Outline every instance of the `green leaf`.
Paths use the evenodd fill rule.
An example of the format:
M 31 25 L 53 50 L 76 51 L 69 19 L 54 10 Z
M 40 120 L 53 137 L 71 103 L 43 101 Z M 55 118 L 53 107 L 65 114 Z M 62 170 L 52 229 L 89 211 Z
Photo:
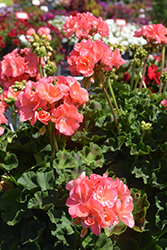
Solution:
M 58 194 L 59 193 L 55 190 L 47 190 L 49 191 L 41 192 L 43 191 L 38 191 L 34 194 L 34 198 L 31 198 L 28 203 L 28 208 L 31 209 L 42 209 L 47 210 L 54 206 L 55 203 L 56 205 Z
M 52 230 L 51 233 L 52 235 L 57 237 L 60 241 L 62 241 L 64 245 L 69 246 L 69 242 L 68 244 L 66 237 L 65 236 L 66 234 L 69 235 L 73 234 L 74 232 L 73 228 L 71 227 L 71 223 L 66 216 L 62 216 L 62 217 L 59 223 L 56 224 L 56 230 Z
M 130 189 L 131 193 L 132 198 L 133 196 L 133 202 L 134 206 L 133 213 L 132 211 L 135 221 L 135 225 L 133 229 L 139 232 L 143 232 L 143 228 L 142 228 L 144 224 L 146 215 L 146 212 L 150 205 L 150 204 L 147 199 L 147 194 L 142 190 L 140 190 L 133 188 Z
M 143 178 L 144 185 L 145 184 L 147 184 L 151 174 L 149 170 L 150 168 L 149 162 L 147 162 L 143 160 L 142 161 L 138 161 L 133 164 L 133 168 L 134 167 L 131 173 L 136 175 L 134 176 L 137 178 Z
M 97 237 L 97 241 L 95 242 L 95 246 L 94 244 L 96 250 L 112 250 L 115 244 L 115 243 L 112 242 L 111 238 L 107 237 L 104 233 L 102 233 Z
M 119 224 L 115 226 L 111 225 L 110 227 L 106 228 L 104 228 L 104 231 L 107 236 L 109 236 L 114 235 L 112 234 L 118 235 L 122 234 L 127 228 L 127 226 L 121 221 L 119 221 Z
M 104 163 L 104 158 L 103 151 L 97 144 L 91 143 L 90 142 L 90 147 L 84 146 L 82 151 L 81 152 L 82 159 L 83 161 L 87 166 L 91 166 L 92 168 L 93 169 L 98 167 L 102 167 Z
M 18 167 L 18 160 L 16 155 L 12 153 L 10 153 L 5 157 L 4 162 L 6 162 L 1 164 L 4 169 L 8 170 L 8 171 Z
M 37 175 L 37 182 L 43 192 L 44 191 L 50 189 L 54 189 L 55 187 L 55 182 L 54 173 L 52 169 L 51 171 L 47 172 L 37 172 L 36 177 Z
M 22 214 L 26 209 L 26 205 L 23 203 L 21 203 L 21 192 L 19 189 L 15 188 L 16 189 L 11 189 L 7 190 L 7 191 L 4 195 L 0 201 L 0 207 L 2 211 L 3 209 L 2 217 L 5 222 L 10 226 L 12 226 L 19 222 L 21 220 Z
M 20 240 L 23 245 L 29 242 L 33 242 L 39 238 L 44 230 L 46 226 L 46 223 L 42 221 L 36 220 L 32 220 L 34 221 L 27 222 L 27 224 L 23 226 L 21 233 L 21 237 Z
M 22 185 L 23 187 L 24 185 L 24 190 L 29 190 L 33 189 L 37 187 L 36 180 L 36 174 L 32 171 L 28 171 L 30 172 L 26 172 L 21 175 L 21 177 L 17 180 L 18 184 Z
M 74 167 L 78 164 L 77 163 L 73 157 L 72 154 L 72 152 L 60 151 L 56 154 L 57 158 L 58 159 L 55 159 L 53 163 L 53 167 L 56 169 L 61 169 L 76 168 Z

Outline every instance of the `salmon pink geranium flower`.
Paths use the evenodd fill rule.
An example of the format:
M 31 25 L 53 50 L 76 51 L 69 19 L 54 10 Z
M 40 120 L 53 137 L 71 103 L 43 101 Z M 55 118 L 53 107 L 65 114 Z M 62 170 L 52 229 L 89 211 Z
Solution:
M 78 43 L 76 44 L 74 48 L 69 55 L 67 61 L 70 66 L 69 67 L 70 70 L 72 74 L 74 74 L 78 75 L 82 74 L 86 77 L 91 77 L 95 73 L 96 67 L 96 66 L 100 66 L 101 70 L 110 71 L 114 65 L 117 69 L 122 65 L 126 63 L 126 62 L 122 57 L 118 49 L 115 49 L 115 51 L 112 51 L 108 45 L 104 44 L 105 43 L 99 40 L 93 41 L 90 39 L 87 40 L 85 39 Z
M 86 233 L 85 227 L 86 228 L 90 228 L 95 235 L 99 235 L 101 231 L 101 228 L 110 227 L 111 225 L 115 226 L 118 224 L 120 219 L 123 223 L 131 228 L 134 227 L 134 221 L 132 213 L 133 209 L 133 199 L 130 195 L 130 191 L 127 185 L 125 184 L 118 178 L 114 180 L 105 173 L 101 176 L 96 174 L 91 174 L 89 179 L 84 172 L 75 180 L 69 181 L 66 186 L 66 190 L 70 190 L 69 197 L 66 202 L 69 209 L 69 213 L 71 217 L 75 219 L 74 224 L 81 222 L 82 227 L 84 228 L 81 232 L 81 237 L 83 237 Z
M 75 131 L 75 130 L 79 128 L 79 122 L 80 124 L 83 120 L 83 115 L 79 113 L 78 112 L 77 108 L 74 105 L 65 103 L 63 104 L 62 104 L 57 108 L 53 110 L 52 115 L 51 121 L 55 123 L 55 127 L 59 132 L 64 134 L 67 135 L 72 135 Z
M 164 25 L 160 24 L 151 24 L 149 25 L 144 25 L 140 30 L 136 30 L 134 33 L 134 37 L 142 37 L 148 41 L 150 43 L 167 44 L 167 29 Z
M 72 34 L 76 34 L 75 35 L 79 40 L 89 38 L 97 33 L 101 35 L 101 37 L 104 37 L 109 35 L 109 28 L 106 22 L 100 17 L 96 18 L 91 12 L 87 12 L 83 13 L 78 13 L 74 16 L 70 16 L 66 18 L 66 21 L 64 25 L 63 26 L 63 30 L 65 34 L 66 32 L 66 37 L 69 38 Z

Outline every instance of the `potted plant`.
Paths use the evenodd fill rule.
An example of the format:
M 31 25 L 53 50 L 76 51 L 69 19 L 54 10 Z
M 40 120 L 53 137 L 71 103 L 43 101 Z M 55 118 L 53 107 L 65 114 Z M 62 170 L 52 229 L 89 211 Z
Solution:
M 166 245 L 166 165 L 167 161 L 166 154 L 167 149 L 166 138 L 166 74 L 164 68 L 164 52 L 167 30 L 163 25 L 154 25 L 146 26 L 135 32 L 135 36 L 143 36 L 147 41 L 147 46 L 141 47 L 133 45 L 131 49 L 134 54 L 134 60 L 127 62 L 121 56 L 121 52 L 124 48 L 119 44 L 111 47 L 100 40 L 91 40 L 92 36 L 99 32 L 102 38 L 108 34 L 108 26 L 101 18 L 97 18 L 88 12 L 68 18 L 64 26 L 64 30 L 69 36 L 74 33 L 79 39 L 67 60 L 72 74 L 83 74 L 83 79 L 81 83 L 71 76 L 54 76 L 56 66 L 52 59 L 51 37 L 49 27 L 40 27 L 37 31 L 32 28 L 27 31 L 31 45 L 31 49 L 25 48 L 19 51 L 15 49 L 12 53 L 5 55 L 1 63 L 0 79 L 3 90 L 0 98 L 1 126 L 0 132 L 1 186 L 0 198 L 1 224 L 0 234 L 1 244 L 1 249 L 69 249 L 73 250 L 86 249 L 96 250 L 105 249 L 163 249 Z M 158 91 L 156 86 L 154 94 L 145 83 L 148 70 L 147 64 L 149 56 L 155 49 L 162 49 L 161 73 Z M 123 82 L 119 81 L 122 67 L 122 73 L 126 73 L 125 67 L 126 62 L 129 66 L 128 70 L 130 77 L 130 81 Z M 6 116 L 7 108 L 12 111 L 13 125 Z

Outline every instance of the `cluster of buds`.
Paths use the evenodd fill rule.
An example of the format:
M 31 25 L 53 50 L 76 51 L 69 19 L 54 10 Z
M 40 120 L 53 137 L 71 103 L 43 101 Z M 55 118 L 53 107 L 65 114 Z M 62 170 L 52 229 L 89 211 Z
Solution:
M 118 75 L 116 74 L 116 70 L 117 69 L 113 68 L 109 71 L 104 71 L 104 74 L 106 78 L 109 77 L 111 78 L 109 79 L 118 80 Z
M 143 62 L 138 58 L 135 58 L 132 60 L 131 61 L 130 63 L 132 67 L 134 64 L 134 62 L 137 68 L 140 67 L 141 64 L 141 62 L 143 67 L 144 63 L 145 62 Z
M 27 80 L 26 82 L 26 80 L 22 80 L 21 82 L 17 81 L 14 82 L 14 85 L 12 85 L 12 88 L 14 92 L 15 92 L 23 90 L 23 89 L 26 85 Z
M 28 39 L 31 44 L 32 51 L 39 57 L 51 56 L 52 54 L 53 49 L 52 48 L 49 41 L 51 40 L 50 29 L 47 27 L 41 27 L 37 30 L 37 34 L 36 31 L 32 28 L 31 28 L 25 33 L 29 36 L 31 36 L 32 37 Z
M 167 70 L 164 70 L 164 73 L 163 71 L 160 77 L 160 79 L 164 84 L 167 80 Z
M 136 51 L 140 46 L 141 45 L 136 44 L 130 44 L 129 46 L 130 52 L 131 50 L 134 54 Z
M 125 51 L 126 47 L 125 47 L 121 44 L 113 44 L 109 42 L 108 43 L 108 44 L 111 50 L 113 51 L 117 48 L 121 54 Z
M 151 123 L 147 123 L 144 121 L 142 121 L 141 124 L 141 130 L 144 132 L 149 132 L 147 133 L 152 132 L 150 131 L 154 128 L 152 128 L 152 124 Z
M 138 47 L 136 50 L 135 54 L 135 58 L 137 58 L 141 60 L 141 61 L 145 59 L 146 58 L 148 54 L 147 50 L 146 50 L 141 46 L 142 47 Z
M 47 65 L 46 63 L 43 69 L 44 69 L 44 74 L 48 76 L 50 76 L 55 75 L 53 74 L 57 71 L 57 67 L 53 61 L 52 60 L 51 62 L 49 57 L 47 57 Z

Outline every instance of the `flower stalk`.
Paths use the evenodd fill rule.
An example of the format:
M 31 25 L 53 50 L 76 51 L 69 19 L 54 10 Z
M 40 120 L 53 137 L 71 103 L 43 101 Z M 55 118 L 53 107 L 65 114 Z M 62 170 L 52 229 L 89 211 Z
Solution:
M 139 68 L 137 77 L 135 82 L 134 89 L 135 90 L 138 84 L 140 77 L 141 79 L 141 73 L 142 63 L 141 61 Z
M 144 80 L 145 75 L 146 71 L 147 63 L 149 55 L 149 53 L 148 53 L 144 63 L 143 71 L 141 80 L 139 88 L 139 93 L 141 91 L 142 87 L 143 84 L 146 89 L 146 86 Z
M 162 55 L 161 68 L 161 74 L 162 74 L 164 70 L 165 56 L 165 45 L 163 45 L 162 48 Z M 160 79 L 159 90 L 159 94 L 161 94 L 162 90 L 162 79 Z
M 136 63 L 134 60 L 132 68 L 132 73 L 130 85 L 130 89 L 133 90 L 133 84 L 135 71 Z
M 41 78 L 43 78 L 43 76 L 41 64 L 41 57 L 39 57 L 39 70 Z
M 109 96 L 106 89 L 103 87 L 103 90 L 106 97 L 108 101 L 109 105 L 111 109 L 112 115 L 113 113 L 115 123 L 117 128 L 118 133 L 120 133 L 120 129 L 116 115 L 112 104 Z
M 118 114 L 120 117 L 120 111 L 118 107 L 118 106 L 114 93 L 111 83 L 112 82 L 114 81 L 109 78 L 111 77 L 108 77 L 108 83 L 107 81 L 109 89 L 112 97 L 113 99 L 114 104 Z
M 54 134 L 54 123 L 51 122 L 49 125 L 51 126 L 49 126 L 50 128 L 50 137 L 51 151 L 51 156 L 52 162 L 54 160 L 55 156 L 55 155 L 59 150 L 57 141 Z
M 16 117 L 15 108 L 13 103 L 12 105 L 12 116 L 14 124 L 15 131 L 17 131 Z

